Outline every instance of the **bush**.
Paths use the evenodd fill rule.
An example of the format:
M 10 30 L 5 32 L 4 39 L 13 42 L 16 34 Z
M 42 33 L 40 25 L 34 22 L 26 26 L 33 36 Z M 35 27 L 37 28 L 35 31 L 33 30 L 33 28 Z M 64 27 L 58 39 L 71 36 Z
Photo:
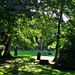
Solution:
M 55 67 L 57 67 L 59 69 L 74 70 L 75 70 L 75 39 L 74 41 L 75 35 L 71 35 L 73 36 L 70 35 L 72 34 L 68 35 L 68 40 L 69 41 L 65 42 L 64 46 L 59 52 L 59 57 L 56 61 Z M 70 38 L 70 36 L 71 36 L 71 37 Z

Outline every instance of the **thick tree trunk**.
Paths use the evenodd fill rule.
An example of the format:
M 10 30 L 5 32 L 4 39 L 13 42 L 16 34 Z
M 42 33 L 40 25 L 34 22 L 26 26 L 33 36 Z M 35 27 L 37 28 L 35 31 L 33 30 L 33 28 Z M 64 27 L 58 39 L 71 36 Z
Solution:
M 3 55 L 3 57 L 10 58 L 12 57 L 10 53 L 11 49 L 12 36 L 13 34 L 11 31 L 11 36 L 9 38 L 8 42 L 5 47 L 5 51 Z
M 57 40 L 56 51 L 54 60 L 52 61 L 56 61 L 56 58 L 57 60 L 59 50 L 57 49 L 59 49 L 59 45 L 60 33 L 60 26 L 62 17 L 63 7 L 63 3 L 62 1 L 61 6 L 60 17 L 58 23 L 58 27 Z

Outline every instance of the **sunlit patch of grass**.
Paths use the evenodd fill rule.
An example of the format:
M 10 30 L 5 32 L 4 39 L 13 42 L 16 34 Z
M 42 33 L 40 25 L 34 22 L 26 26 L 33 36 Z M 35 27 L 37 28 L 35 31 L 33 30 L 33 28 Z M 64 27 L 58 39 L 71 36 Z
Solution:
M 29 50 L 20 51 L 22 50 L 17 50 L 18 55 L 26 55 L 30 56 L 28 55 L 33 56 L 37 56 L 37 53 L 40 52 L 41 52 L 41 55 L 44 56 L 55 56 L 55 51 L 51 51 L 52 55 L 44 55 L 44 53 L 40 50 L 36 51 L 36 50 L 31 51 Z M 11 50 L 11 55 L 14 55 L 14 50 Z M 46 51 L 47 51 L 47 50 L 46 49 Z
M 4 50 L 2 53 L 3 56 L 4 52 Z
M 12 57 L 19 58 L 30 58 L 32 56 L 30 55 L 15 55 Z
M 36 56 L 37 54 L 37 52 L 31 52 L 30 50 L 26 50 L 22 51 L 21 50 L 17 50 L 18 55 L 27 55 Z M 14 50 L 11 50 L 11 55 L 14 55 Z
M 3 72 L 0 72 L 0 75 L 3 75 Z

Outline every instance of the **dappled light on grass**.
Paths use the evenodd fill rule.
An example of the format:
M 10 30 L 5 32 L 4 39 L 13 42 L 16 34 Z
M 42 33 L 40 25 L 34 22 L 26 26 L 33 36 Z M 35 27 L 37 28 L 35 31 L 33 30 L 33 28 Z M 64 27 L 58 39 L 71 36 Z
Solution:
M 32 65 L 26 65 L 19 68 L 18 70 L 21 70 L 29 72 L 35 72 L 33 71 L 37 72 L 41 72 L 43 70 L 39 68 L 34 65 L 30 64 Z
M 58 70 L 54 69 L 53 70 L 52 74 L 60 75 L 61 74 L 62 75 L 62 72 Z
M 38 60 L 32 59 L 34 58 L 26 57 L 24 58 L 23 56 L 23 59 L 22 56 L 19 56 L 18 58 L 18 56 L 15 57 L 17 58 L 11 59 L 7 59 L 3 58 L 5 59 L 0 58 L 0 75 L 15 75 L 13 73 L 16 68 L 18 71 L 18 75 L 74 75 L 75 73 L 75 72 L 70 72 L 68 71 L 69 72 L 64 71 L 66 72 L 54 69 L 52 69 L 50 65 L 40 65 Z M 20 59 L 19 57 L 21 57 Z
M 7 69 L 8 67 L 9 69 L 10 65 L 5 65 Z

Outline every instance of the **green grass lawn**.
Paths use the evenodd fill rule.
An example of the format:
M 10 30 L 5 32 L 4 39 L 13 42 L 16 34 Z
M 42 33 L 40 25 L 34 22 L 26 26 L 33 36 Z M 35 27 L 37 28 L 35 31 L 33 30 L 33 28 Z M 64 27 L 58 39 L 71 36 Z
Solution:
M 43 52 L 42 51 L 38 50 L 38 52 L 37 52 L 35 51 L 37 50 L 32 51 L 28 50 L 24 50 L 23 52 L 18 50 L 17 53 L 18 51 L 18 55 L 26 55 L 37 56 L 37 54 L 39 52 L 42 52 L 41 53 L 41 55 L 44 56 L 55 56 L 55 51 L 51 51 L 52 55 L 43 55 Z M 14 50 L 11 50 L 11 54 L 14 55 Z
M 46 65 L 40 65 L 38 60 L 36 60 L 33 58 L 32 57 L 32 56 L 36 56 L 37 54 L 37 52 L 32 52 L 28 50 L 23 51 L 25 52 L 19 51 L 18 52 L 18 56 L 14 56 L 14 51 L 12 49 L 11 53 L 13 56 L 14 57 L 16 57 L 14 59 L 0 58 L 0 75 L 75 75 L 75 71 L 63 71 L 55 69 L 52 69 L 51 65 L 52 67 L 52 64 Z M 14 70 L 17 69 L 18 70 L 18 74 L 14 74 Z M 55 53 L 53 50 L 52 53 Z
M 55 69 L 53 69 L 51 68 L 51 64 L 47 65 L 39 65 L 39 61 L 36 60 L 27 55 L 24 56 L 20 55 L 18 56 L 13 56 L 16 58 L 12 59 L 6 59 L 0 58 L 0 75 L 75 75 L 75 71 L 63 71 Z M 17 69 L 18 70 L 18 74 L 14 74 L 14 70 Z

